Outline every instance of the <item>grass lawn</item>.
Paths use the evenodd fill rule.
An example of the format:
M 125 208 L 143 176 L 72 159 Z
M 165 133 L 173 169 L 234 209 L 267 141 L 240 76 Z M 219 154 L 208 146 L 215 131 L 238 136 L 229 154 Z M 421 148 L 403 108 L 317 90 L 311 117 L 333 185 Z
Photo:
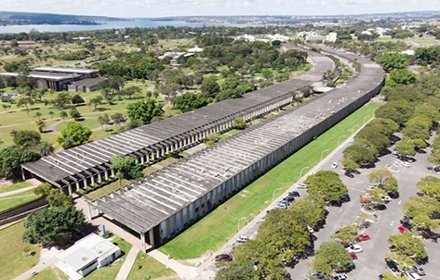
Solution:
M 124 253 L 123 256 L 118 259 L 109 265 L 96 270 L 84 278 L 84 279 L 89 280 L 98 280 L 111 279 L 115 279 L 128 253 L 131 248 L 131 244 L 130 244 L 124 240 L 118 237 L 114 237 L 113 242 L 117 244 L 123 253 Z
M 28 187 L 32 186 L 31 185 L 31 183 L 27 182 L 20 182 L 10 185 L 6 185 L 2 187 L 0 187 L 0 193 L 10 192 L 13 191 Z
M 127 279 L 130 280 L 158 279 L 166 278 L 168 280 L 181 279 L 172 270 L 167 268 L 153 258 L 144 253 L 140 252 L 137 256 L 134 264 L 131 270 Z
M 218 249 L 237 232 L 237 223 L 241 220 L 240 226 L 245 227 L 244 217 L 248 223 L 272 201 L 274 196 L 279 196 L 300 178 L 301 171 L 305 173 L 320 162 L 321 157 L 331 153 L 344 140 L 351 136 L 351 130 L 360 128 L 367 117 L 373 116 L 374 111 L 381 105 L 378 104 L 368 104 L 357 111 L 281 163 L 234 196 L 188 229 L 160 248 L 162 252 L 171 256 L 176 259 L 190 259 L 197 258 L 209 251 L 214 251 Z
M 0 212 L 10 209 L 15 207 L 29 202 L 37 199 L 41 196 L 35 194 L 33 189 L 25 192 L 9 196 L 4 197 L 0 197 Z
M 36 245 L 32 245 L 21 240 L 25 230 L 24 226 L 24 222 L 20 222 L 0 230 L 0 280 L 12 279 L 17 276 L 26 271 L 38 263 L 40 252 L 40 247 Z
M 56 268 L 49 267 L 39 272 L 39 273 L 30 279 L 34 280 L 68 280 L 68 278 L 63 272 Z

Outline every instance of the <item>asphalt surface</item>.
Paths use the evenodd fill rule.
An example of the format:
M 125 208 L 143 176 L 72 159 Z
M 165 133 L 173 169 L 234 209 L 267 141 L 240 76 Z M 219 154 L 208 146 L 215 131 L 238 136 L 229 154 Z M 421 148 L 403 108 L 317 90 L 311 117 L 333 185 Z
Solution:
M 427 160 L 430 150 L 428 149 L 426 154 L 416 154 L 416 162 L 412 163 L 410 167 L 405 167 L 390 154 L 380 158 L 375 168 L 361 170 L 361 174 L 355 176 L 355 178 L 349 178 L 343 174 L 344 172 L 340 166 L 335 170 L 340 174 L 343 181 L 348 187 L 351 201 L 345 204 L 340 208 L 334 207 L 328 208 L 329 214 L 326 220 L 326 226 L 314 235 L 318 238 L 315 244 L 315 249 L 323 242 L 331 240 L 330 236 L 343 225 L 352 223 L 361 212 L 359 199 L 359 195 L 365 191 L 369 184 L 368 179 L 368 174 L 376 168 L 382 168 L 386 167 L 390 169 L 398 181 L 400 197 L 387 204 L 387 209 L 383 211 L 376 211 L 377 219 L 371 214 L 370 219 L 375 220 L 371 227 L 364 231 L 370 234 L 371 240 L 359 243 L 363 247 L 363 252 L 358 254 L 358 260 L 355 260 L 356 269 L 348 274 L 350 279 L 363 280 L 378 279 L 378 275 L 387 270 L 384 259 L 389 250 L 388 238 L 394 234 L 398 234 L 397 228 L 400 220 L 404 215 L 402 205 L 412 197 L 416 195 L 416 184 L 421 178 L 434 174 L 426 169 L 430 165 Z M 431 280 L 440 279 L 440 244 L 429 241 L 425 241 L 430 262 L 424 266 L 426 274 L 422 279 Z M 288 269 L 292 279 L 307 279 L 307 274 L 311 271 L 310 265 L 313 258 L 311 257 L 306 260 L 301 261 L 292 269 Z M 342 154 L 340 151 L 332 158 L 328 160 L 327 166 L 329 167 L 333 161 L 341 162 Z

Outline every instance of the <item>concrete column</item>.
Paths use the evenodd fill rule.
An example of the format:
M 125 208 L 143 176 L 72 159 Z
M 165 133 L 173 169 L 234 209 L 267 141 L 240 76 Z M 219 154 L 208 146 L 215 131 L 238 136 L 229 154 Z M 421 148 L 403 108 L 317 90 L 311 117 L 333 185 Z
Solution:
M 109 170 L 107 168 L 106 171 L 104 173 L 104 177 L 107 182 L 109 176 L 108 175 Z
M 146 253 L 146 246 L 145 237 L 145 233 L 140 233 L 141 245 L 142 249 L 141 247 L 142 252 Z
M 93 186 L 95 183 L 94 179 L 94 175 L 92 175 L 91 178 L 91 185 Z
M 87 186 L 87 180 L 85 179 L 83 179 L 83 187 L 86 188 Z
M 77 191 L 79 191 L 80 188 L 79 181 L 77 181 L 75 182 L 76 190 Z
M 71 196 L 73 192 L 72 191 L 72 187 L 70 183 L 67 187 L 68 187 L 68 192 L 70 196 Z
M 154 236 L 154 230 L 153 228 L 149 230 L 149 234 L 150 244 L 153 248 L 154 247 L 156 246 Z
M 142 166 L 145 162 L 145 155 L 142 155 L 140 159 Z
M 102 179 L 101 172 L 99 172 L 98 175 L 98 183 L 102 183 Z
M 92 209 L 90 204 L 88 202 L 87 204 L 87 221 L 91 221 L 93 217 L 92 213 Z

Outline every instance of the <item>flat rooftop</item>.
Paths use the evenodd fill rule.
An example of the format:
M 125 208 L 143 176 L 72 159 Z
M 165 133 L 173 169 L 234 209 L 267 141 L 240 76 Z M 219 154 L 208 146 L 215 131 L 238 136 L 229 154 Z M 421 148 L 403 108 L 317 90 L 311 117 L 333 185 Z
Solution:
M 150 124 L 99 140 L 51 155 L 34 162 L 23 164 L 23 168 L 55 185 L 59 184 L 62 180 L 66 180 L 84 177 L 84 173 L 91 169 L 98 169 L 102 165 L 108 163 L 112 156 L 132 154 L 142 150 L 149 150 L 154 151 L 163 147 L 164 143 L 181 139 L 206 128 L 213 127 L 227 119 L 233 119 L 237 116 L 246 112 L 251 112 L 258 108 L 265 107 L 274 100 L 282 98 L 304 87 L 322 79 L 323 72 L 334 68 L 334 62 L 328 57 L 314 53 L 309 53 L 309 59 L 315 64 L 312 70 L 292 80 L 246 94 L 242 98 L 225 100 L 202 108 L 154 123 Z
M 362 64 L 360 73 L 343 88 L 333 90 L 308 103 L 303 104 L 281 116 L 245 131 L 236 136 L 218 144 L 212 148 L 201 153 L 180 161 L 149 176 L 143 178 L 103 198 L 95 201 L 97 208 L 123 224 L 140 233 L 146 232 L 175 214 L 212 190 L 230 178 L 294 139 L 331 116 L 349 106 L 355 101 L 369 93 L 373 89 L 380 86 L 384 78 L 384 73 L 379 66 L 364 58 L 356 57 L 358 62 Z
M 76 74 L 55 73 L 43 72 L 31 71 L 28 76 L 35 79 L 42 79 L 56 81 L 60 81 L 74 78 L 78 78 L 81 76 Z M 21 74 L 17 73 L 9 72 L 2 72 L 4 73 L 0 73 L 0 77 L 17 77 Z
M 36 71 L 49 72 L 69 73 L 76 74 L 87 74 L 98 73 L 99 71 L 95 69 L 76 68 L 62 67 L 38 67 L 33 69 Z

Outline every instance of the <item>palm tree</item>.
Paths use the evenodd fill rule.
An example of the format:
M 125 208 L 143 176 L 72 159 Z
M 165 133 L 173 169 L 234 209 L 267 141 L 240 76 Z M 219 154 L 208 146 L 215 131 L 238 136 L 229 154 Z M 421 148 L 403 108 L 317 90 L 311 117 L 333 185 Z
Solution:
M 46 128 L 46 125 L 44 121 L 40 119 L 39 118 L 36 122 L 36 126 L 39 132 L 42 133 L 43 133 L 45 128 Z
M 18 109 L 19 108 L 23 106 L 25 107 L 27 114 L 28 118 L 29 116 L 29 105 L 33 105 L 34 103 L 32 99 L 33 98 L 27 97 L 23 97 L 18 100 L 16 105 Z

